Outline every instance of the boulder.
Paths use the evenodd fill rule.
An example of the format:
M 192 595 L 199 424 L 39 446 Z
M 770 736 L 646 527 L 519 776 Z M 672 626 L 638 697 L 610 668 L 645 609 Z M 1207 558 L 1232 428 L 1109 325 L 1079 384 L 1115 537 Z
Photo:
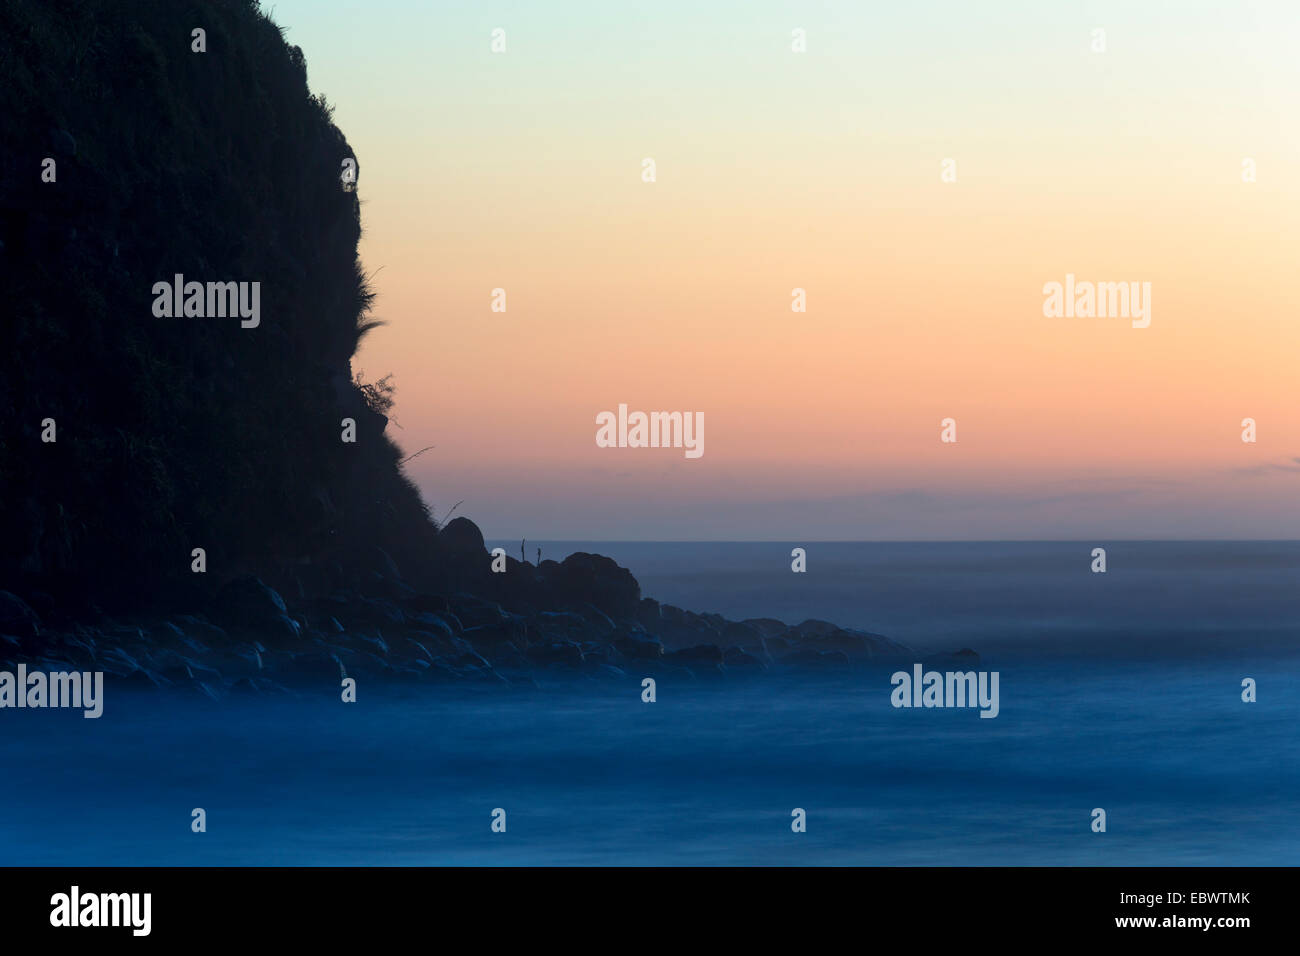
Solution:
M 229 581 L 219 592 L 213 604 L 212 616 L 223 626 L 241 628 L 260 632 L 275 638 L 294 639 L 300 635 L 300 625 L 288 616 L 284 601 L 278 593 L 255 576 L 246 576 Z
M 37 614 L 25 601 L 8 591 L 0 591 L 0 632 L 13 635 L 21 639 L 38 636 L 40 631 L 40 620 Z
M 657 660 L 662 658 L 664 654 L 664 645 L 656 639 L 628 634 L 615 640 L 614 647 L 627 658 L 634 660 Z
M 717 644 L 701 644 L 691 647 L 684 648 L 672 652 L 666 656 L 674 663 L 687 665 L 698 664 L 723 664 L 724 656 L 722 649 Z
M 635 617 L 640 607 L 641 597 L 639 584 L 631 573 L 608 557 L 578 551 L 565 558 L 553 580 L 554 587 L 558 601 L 572 605 L 590 604 L 612 618 L 618 619 Z
M 287 608 L 281 596 L 257 577 L 249 575 L 229 581 L 218 593 L 213 606 L 213 616 L 222 622 L 234 626 L 254 627 L 287 615 Z
M 475 523 L 464 517 L 458 517 L 453 519 L 440 529 L 437 537 L 438 547 L 443 555 L 454 560 L 474 561 L 483 559 L 487 553 L 483 534 Z

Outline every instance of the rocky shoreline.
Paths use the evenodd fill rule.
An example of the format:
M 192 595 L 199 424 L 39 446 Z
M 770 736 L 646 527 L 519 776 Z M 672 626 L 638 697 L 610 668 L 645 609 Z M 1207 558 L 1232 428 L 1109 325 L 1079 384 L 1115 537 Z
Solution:
M 505 573 L 480 575 L 491 563 L 477 528 L 468 522 L 443 539 L 457 547 L 462 586 L 439 593 L 413 588 L 389 562 L 344 586 L 310 596 L 299 578 L 290 579 L 297 596 L 290 599 L 254 575 L 228 581 L 208 605 L 192 613 L 101 615 L 92 620 L 68 621 L 51 609 L 44 615 L 16 594 L 0 590 L 0 669 L 11 670 L 19 663 L 46 671 L 103 671 L 109 685 L 189 690 L 216 699 L 237 693 L 278 693 L 305 686 L 338 686 L 344 678 L 421 683 L 471 681 L 528 686 L 550 676 L 703 678 L 803 670 L 845 670 L 881 663 L 919 660 L 909 647 L 881 635 L 816 620 L 790 625 L 773 619 L 727 620 L 719 615 L 693 612 L 642 597 L 633 575 L 607 557 L 581 552 L 536 566 L 510 559 Z M 965 649 L 947 658 L 971 666 L 979 656 Z

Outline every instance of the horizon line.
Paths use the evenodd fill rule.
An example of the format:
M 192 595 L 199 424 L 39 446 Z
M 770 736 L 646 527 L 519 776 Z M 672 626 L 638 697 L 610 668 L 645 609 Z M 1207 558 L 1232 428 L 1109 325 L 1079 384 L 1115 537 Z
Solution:
M 793 539 L 670 539 L 628 538 L 550 538 L 520 539 L 542 542 L 611 544 L 643 543 L 648 544 L 682 544 L 691 543 L 714 544 L 823 544 L 842 543 L 865 544 L 990 544 L 1029 543 L 1054 543 L 1087 544 L 1102 540 L 1117 543 L 1265 543 L 1300 544 L 1300 538 L 1118 538 L 1099 536 L 1095 539 L 1067 538 L 950 539 Z M 484 535 L 484 541 L 508 542 L 516 539 L 497 536 Z

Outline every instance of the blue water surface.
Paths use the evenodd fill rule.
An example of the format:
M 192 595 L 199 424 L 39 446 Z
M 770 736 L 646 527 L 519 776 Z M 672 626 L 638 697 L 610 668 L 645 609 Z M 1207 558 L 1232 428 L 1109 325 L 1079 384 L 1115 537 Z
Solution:
M 342 704 L 334 687 L 294 697 L 206 699 L 118 692 L 107 698 L 102 719 L 86 721 L 76 712 L 10 710 L 0 714 L 0 864 L 127 865 L 878 864 L 1293 865 L 1300 861 L 1300 680 L 1293 593 L 1278 584 L 1295 570 L 1295 545 L 1238 545 L 1216 566 L 1213 544 L 1163 544 L 1176 559 L 1163 574 L 1149 552 L 1135 559 L 1162 614 L 1151 614 L 1131 582 L 1078 573 L 1067 545 L 1000 545 L 998 574 L 977 571 L 978 555 L 945 545 L 837 545 L 842 573 L 858 547 L 863 577 L 882 567 L 879 547 L 907 547 L 926 578 L 878 601 L 884 583 L 820 604 L 815 616 L 874 628 L 913 645 L 974 646 L 1000 675 L 1000 715 L 982 720 L 975 709 L 894 709 L 888 670 L 699 680 L 660 678 L 655 704 L 642 703 L 639 673 L 622 680 L 544 679 L 539 687 L 361 685 L 356 704 Z M 642 580 L 689 579 L 677 601 L 737 617 L 773 614 L 788 603 L 788 560 L 746 612 L 725 586 L 734 566 L 716 560 L 721 547 L 764 563 L 766 545 L 657 545 L 660 554 L 644 568 L 622 555 Z M 918 634 L 886 624 L 927 617 L 906 595 L 939 595 Z M 999 621 L 1019 622 L 1006 640 L 994 640 L 985 610 Z M 207 833 L 190 832 L 194 807 L 207 811 Z M 1106 809 L 1107 833 L 1092 832 L 1092 809 Z M 1258 702 L 1241 701 L 1241 680 L 1258 684 Z M 793 809 L 806 810 L 807 832 L 791 832 Z M 506 833 L 491 832 L 493 809 L 506 810 Z M 1128 624 L 1123 601 L 1138 602 Z

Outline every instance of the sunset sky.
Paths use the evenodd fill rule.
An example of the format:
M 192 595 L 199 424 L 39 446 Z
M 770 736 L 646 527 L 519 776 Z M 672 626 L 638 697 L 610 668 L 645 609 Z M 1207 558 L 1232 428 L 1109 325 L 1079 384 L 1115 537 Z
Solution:
M 372 380 L 392 372 L 399 391 L 391 434 L 408 453 L 435 444 L 407 467 L 439 517 L 455 502 L 493 538 L 694 540 L 1240 538 L 1300 537 L 1300 109 L 1300 3 L 923 3 L 663 2 L 654 4 L 279 0 L 263 5 L 305 52 L 311 89 L 328 97 L 360 163 L 364 263 L 378 293 L 374 316 L 389 323 L 368 336 L 353 365 Z M 704 413 L 705 455 L 690 461 L 680 449 L 597 448 L 595 416 L 618 407 Z M 1152 324 L 1136 330 L 1126 318 L 1044 318 L 1043 285 L 1070 274 L 1082 280 L 1150 282 Z M 956 419 L 958 442 L 940 443 L 941 419 Z M 807 289 L 807 313 L 791 312 L 793 288 Z M 1245 417 L 1258 422 L 1258 442 L 1240 440 Z M 490 52 L 492 29 L 505 30 L 506 53 Z M 791 52 L 793 29 L 806 30 L 807 53 Z M 490 311 L 496 287 L 507 290 L 507 312 Z M 657 182 L 641 181 L 644 157 L 656 160 Z M 943 159 L 956 160 L 956 183 L 940 180 Z M 1243 159 L 1254 160 L 1258 182 L 1242 182 Z M 1092 52 L 1094 29 L 1105 30 L 1106 53 Z

